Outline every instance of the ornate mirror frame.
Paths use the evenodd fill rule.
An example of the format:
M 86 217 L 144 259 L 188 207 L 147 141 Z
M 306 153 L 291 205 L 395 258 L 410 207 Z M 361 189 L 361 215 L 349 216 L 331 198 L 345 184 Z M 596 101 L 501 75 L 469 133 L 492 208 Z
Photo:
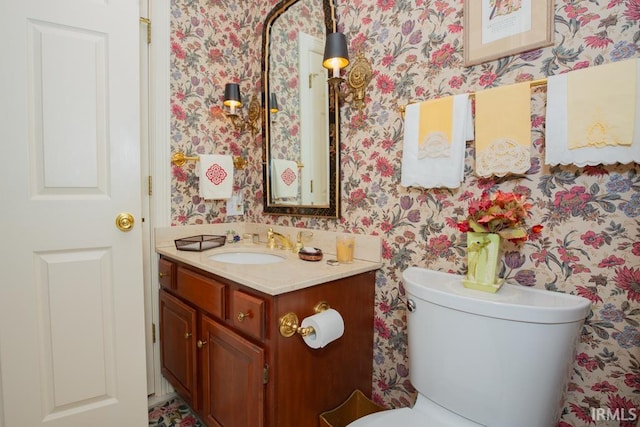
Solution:
M 329 96 L 328 118 L 329 126 L 329 184 L 329 204 L 321 206 L 307 205 L 281 204 L 273 202 L 270 175 L 272 166 L 270 152 L 271 147 L 270 110 L 270 102 L 269 98 L 270 90 L 269 72 L 270 62 L 270 43 L 271 29 L 275 20 L 300 0 L 282 0 L 269 13 L 265 21 L 263 31 L 263 51 L 262 64 L 263 90 L 262 94 L 263 116 L 262 120 L 263 134 L 263 187 L 264 213 L 274 215 L 308 216 L 313 217 L 340 218 L 340 156 L 339 152 L 340 142 L 340 117 L 339 98 L 335 96 Z M 327 34 L 337 31 L 334 0 L 323 0 L 324 20 Z M 327 69 L 327 84 L 330 90 L 328 80 L 329 74 Z

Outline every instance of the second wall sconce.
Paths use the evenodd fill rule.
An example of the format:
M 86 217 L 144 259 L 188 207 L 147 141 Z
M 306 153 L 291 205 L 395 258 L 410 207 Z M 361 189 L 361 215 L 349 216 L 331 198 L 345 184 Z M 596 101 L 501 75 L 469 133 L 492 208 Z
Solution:
M 279 108 L 276 95 L 275 93 L 271 93 L 269 99 L 269 106 L 270 118 L 271 122 L 275 122 L 276 117 L 278 112 L 279 112 Z
M 229 109 L 226 112 L 227 116 L 231 121 L 235 129 L 241 132 L 248 130 L 250 130 L 252 135 L 256 134 L 258 130 L 258 124 L 260 117 L 260 104 L 255 96 L 253 96 L 248 106 L 247 117 L 243 118 L 241 115 L 241 110 L 243 105 L 239 85 L 236 83 L 227 83 L 225 86 L 223 105 Z
M 348 102 L 360 111 L 365 107 L 366 91 L 369 84 L 372 79 L 373 73 L 372 67 L 370 61 L 364 57 L 363 52 L 358 52 L 355 60 L 346 74 L 346 79 L 340 77 L 340 70 L 346 67 L 350 64 L 345 34 L 339 33 L 332 33 L 327 35 L 323 60 L 323 66 L 332 71 L 332 76 L 328 79 L 334 92 L 340 99 Z M 341 88 L 344 82 L 346 89 Z
M 278 113 L 279 111 L 279 109 L 276 95 L 275 93 L 271 93 L 270 97 L 269 108 L 271 113 L 274 114 Z

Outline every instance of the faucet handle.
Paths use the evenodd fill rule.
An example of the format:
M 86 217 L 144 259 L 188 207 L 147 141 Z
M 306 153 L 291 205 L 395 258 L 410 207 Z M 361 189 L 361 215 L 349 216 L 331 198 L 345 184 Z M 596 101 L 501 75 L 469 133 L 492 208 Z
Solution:
M 295 249 L 296 253 L 301 251 L 300 250 L 305 247 L 304 246 L 304 240 L 306 239 L 310 240 L 313 236 L 313 231 L 298 231 L 298 233 L 296 236 L 296 247 Z
M 267 243 L 267 248 L 271 249 L 275 249 L 276 247 L 275 236 L 272 228 L 268 228 L 266 237 Z
M 313 237 L 313 232 L 311 231 L 298 231 L 297 236 L 297 242 L 303 242 L 303 238 L 309 238 L 309 239 Z
M 304 247 L 302 239 L 302 233 L 300 230 L 297 234 L 296 239 L 295 250 L 293 250 L 297 253 Z

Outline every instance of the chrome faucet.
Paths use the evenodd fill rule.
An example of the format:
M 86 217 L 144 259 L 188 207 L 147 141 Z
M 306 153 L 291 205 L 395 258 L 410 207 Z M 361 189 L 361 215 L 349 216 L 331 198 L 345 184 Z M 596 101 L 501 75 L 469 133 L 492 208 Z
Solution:
M 270 227 L 267 232 L 267 247 L 270 249 L 275 249 L 277 246 L 276 242 L 276 238 L 281 242 L 280 248 L 293 251 L 295 250 L 295 246 L 288 237 L 275 231 Z

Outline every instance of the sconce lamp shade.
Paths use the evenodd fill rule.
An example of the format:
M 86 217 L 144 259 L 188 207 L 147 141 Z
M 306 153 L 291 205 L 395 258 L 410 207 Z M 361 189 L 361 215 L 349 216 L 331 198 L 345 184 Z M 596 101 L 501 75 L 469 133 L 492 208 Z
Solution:
M 327 35 L 322 66 L 328 69 L 333 70 L 345 68 L 349 63 L 349 62 L 346 38 L 344 34 L 335 32 L 337 33 L 331 33 Z
M 271 93 L 270 98 L 269 104 L 270 112 L 275 114 L 276 113 L 279 111 L 276 95 L 275 93 Z
M 241 98 L 239 85 L 235 83 L 227 83 L 225 86 L 224 98 L 223 105 L 230 107 L 242 107 L 242 102 Z

